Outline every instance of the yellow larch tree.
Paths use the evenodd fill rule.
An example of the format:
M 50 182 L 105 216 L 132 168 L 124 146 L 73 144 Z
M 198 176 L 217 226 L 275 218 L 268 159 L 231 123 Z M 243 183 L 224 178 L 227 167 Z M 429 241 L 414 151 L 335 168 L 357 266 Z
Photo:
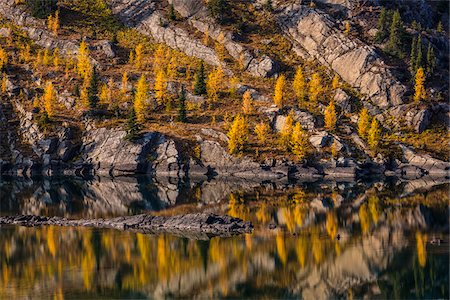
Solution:
M 58 35 L 58 31 L 60 27 L 59 12 L 59 10 L 58 9 L 55 13 L 55 17 L 54 15 L 53 19 L 51 23 L 51 27 L 50 30 L 51 30 L 53 34 L 57 36 Z
M 159 71 L 164 69 L 166 64 L 165 61 L 165 53 L 164 48 L 162 44 L 159 44 L 154 54 L 153 67 L 153 71 L 155 75 L 158 74 Z
M 424 71 L 422 67 L 420 67 L 417 71 L 415 78 L 415 88 L 414 86 L 415 92 L 414 97 L 414 101 L 418 102 L 426 99 L 426 90 L 424 85 L 425 83 L 425 75 Z
M 2 94 L 5 94 L 7 92 L 8 84 L 8 79 L 6 73 L 3 73 L 2 75 L 1 90 Z
M 227 53 L 227 51 L 224 44 L 225 42 L 225 36 L 223 32 L 220 32 L 219 36 L 217 37 L 217 41 L 215 44 L 215 50 L 219 57 L 219 59 L 223 61 L 226 57 Z
M 229 153 L 232 154 L 241 153 L 244 149 L 245 145 L 248 140 L 248 128 L 246 119 L 241 115 L 237 115 L 234 120 L 227 135 L 229 139 L 228 144 L 229 149 Z
M 332 89 L 335 90 L 339 88 L 340 86 L 340 80 L 338 75 L 336 74 L 335 74 L 332 80 Z
M 246 90 L 243 95 L 242 108 L 244 115 L 248 115 L 252 114 L 253 110 L 253 102 L 252 97 L 250 91 Z
M 254 132 L 255 132 L 260 143 L 264 144 L 267 140 L 267 136 L 268 136 L 270 130 L 270 126 L 266 123 L 262 121 L 256 125 L 255 128 Z
M 167 65 L 166 72 L 168 78 L 172 79 L 172 80 L 176 78 L 177 74 L 177 69 L 178 65 L 177 60 L 177 56 L 173 53 Z
M 368 143 L 371 149 L 374 151 L 377 149 L 380 143 L 381 137 L 381 128 L 379 122 L 376 118 L 373 118 L 370 128 L 368 132 Z
M 125 101 L 126 101 L 128 90 L 128 75 L 126 71 L 125 70 L 122 76 L 120 92 L 122 100 Z
M 320 74 L 316 72 L 312 76 L 309 85 L 309 99 L 312 101 L 317 101 L 319 96 L 322 94 L 323 90 L 323 86 L 322 86 Z
M 154 88 L 155 96 L 159 104 L 161 104 L 165 103 L 166 98 L 167 94 L 167 77 L 164 71 L 162 70 L 157 73 L 157 75 L 155 79 Z
M 0 71 L 4 69 L 6 66 L 8 62 L 8 56 L 6 50 L 4 50 L 0 45 Z
M 144 123 L 146 118 L 147 102 L 148 94 L 148 86 L 146 80 L 145 75 L 142 75 L 138 81 L 135 94 L 134 104 L 134 108 L 136 115 L 137 121 L 141 123 Z
M 292 110 L 286 118 L 283 126 L 281 132 L 280 130 L 279 143 L 280 145 L 283 149 L 288 150 L 290 145 L 290 141 L 293 129 L 294 121 L 294 115 Z
M 293 82 L 293 88 L 298 101 L 300 102 L 304 101 L 305 97 L 305 92 L 306 86 L 305 79 L 302 68 L 299 66 L 296 71 Z
M 208 97 L 212 102 L 216 102 L 218 99 L 219 93 L 222 87 L 224 78 L 224 74 L 222 68 L 218 67 L 220 68 L 217 68 L 208 75 L 208 77 L 206 85 Z
M 22 47 L 21 50 L 20 54 L 20 58 L 22 62 L 27 63 L 31 60 L 31 47 L 28 43 L 27 45 Z
M 143 66 L 143 46 L 140 42 L 135 48 L 135 53 L 134 64 L 137 69 L 141 69 Z
M 42 62 L 44 66 L 48 66 L 50 64 L 51 60 L 51 55 L 49 54 L 49 50 L 47 49 L 44 50 L 43 60 Z
M 92 68 L 91 61 L 89 55 L 89 50 L 86 42 L 83 40 L 80 44 L 80 45 L 77 57 L 77 65 L 78 75 L 83 79 L 84 79 L 90 75 Z
M 60 64 L 60 61 L 59 48 L 55 48 L 53 52 L 53 66 L 56 68 L 58 68 Z
M 277 79 L 275 86 L 274 97 L 274 102 L 278 108 L 283 108 L 284 103 L 285 99 L 285 91 L 286 79 L 284 75 L 280 75 Z
M 326 107 L 324 115 L 325 128 L 330 131 L 334 131 L 336 129 L 337 117 L 335 108 L 334 101 L 330 101 L 329 105 Z
M 55 109 L 56 95 L 53 84 L 52 82 L 47 82 L 47 83 L 44 90 L 43 101 L 45 110 L 50 118 L 54 115 Z
M 298 160 L 303 160 L 306 155 L 307 146 L 308 140 L 307 136 L 300 123 L 301 122 L 296 122 L 296 123 L 292 131 L 292 134 L 290 140 L 290 146 L 292 153 L 296 156 Z
M 370 117 L 368 109 L 364 108 L 360 111 L 359 115 L 358 124 L 358 133 L 361 138 L 366 139 L 367 139 L 367 135 L 370 127 Z

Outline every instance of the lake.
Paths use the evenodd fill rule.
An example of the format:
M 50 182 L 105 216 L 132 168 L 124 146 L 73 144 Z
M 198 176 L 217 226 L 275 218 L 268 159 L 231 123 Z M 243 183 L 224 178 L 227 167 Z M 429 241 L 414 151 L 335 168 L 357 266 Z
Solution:
M 222 179 L 207 181 L 181 181 L 174 179 L 153 180 L 144 177 L 94 178 L 56 177 L 26 178 L 0 177 L 0 215 L 29 214 L 78 218 L 104 218 L 142 213 L 172 215 L 193 212 L 211 212 L 230 215 L 251 221 L 255 225 L 254 233 L 233 237 L 196 240 L 170 235 L 150 235 L 106 229 L 47 227 L 34 228 L 9 226 L 0 227 L 0 298 L 73 299 L 103 298 L 107 299 L 176 298 L 299 298 L 307 299 L 352 298 L 404 299 L 449 298 L 449 186 L 447 180 L 419 180 L 409 181 L 389 180 L 369 182 L 257 182 Z

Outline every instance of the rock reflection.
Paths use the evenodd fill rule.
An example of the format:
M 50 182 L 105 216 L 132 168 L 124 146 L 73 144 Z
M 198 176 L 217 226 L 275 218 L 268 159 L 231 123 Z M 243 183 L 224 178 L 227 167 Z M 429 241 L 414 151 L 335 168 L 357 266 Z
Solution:
M 166 235 L 154 236 L 109 230 L 97 230 L 51 227 L 35 228 L 5 227 L 0 229 L 0 298 L 55 297 L 87 298 L 100 296 L 110 298 L 165 298 L 169 297 L 232 298 L 252 297 L 321 299 L 339 297 L 419 298 L 428 297 L 448 298 L 449 261 L 448 256 L 448 205 L 436 200 L 446 196 L 446 186 L 419 195 L 411 195 L 406 198 L 396 198 L 393 194 L 403 192 L 384 185 L 361 188 L 345 185 L 323 184 L 319 187 L 309 186 L 275 189 L 268 186 L 254 190 L 244 188 L 241 192 L 234 189 L 215 204 L 204 202 L 200 208 L 196 202 L 194 207 L 238 216 L 252 221 L 256 226 L 254 234 L 225 239 L 215 238 L 208 241 L 197 241 Z M 58 185 L 66 191 L 71 186 L 76 193 L 69 196 L 62 192 L 56 193 L 60 202 L 68 203 L 79 201 L 95 215 L 103 204 L 118 210 L 129 211 L 131 203 L 143 201 L 144 195 L 156 187 L 153 183 L 131 181 L 101 181 L 56 184 L 52 182 L 40 184 L 39 191 L 57 190 Z M 18 202 L 23 195 L 37 200 L 35 189 L 31 192 L 9 185 Z M 442 245 L 429 243 L 430 234 L 442 241 Z M 195 184 L 189 191 L 191 195 L 199 195 Z M 166 213 L 175 213 L 179 207 L 167 208 Z M 152 200 L 143 206 L 154 207 Z M 132 195 L 121 200 L 127 192 Z M 88 202 L 98 202 L 98 206 Z

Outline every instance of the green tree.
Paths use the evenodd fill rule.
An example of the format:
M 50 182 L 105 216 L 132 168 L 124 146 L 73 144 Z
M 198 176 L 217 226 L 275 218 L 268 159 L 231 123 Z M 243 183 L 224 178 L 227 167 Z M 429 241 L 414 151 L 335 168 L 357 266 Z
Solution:
M 181 90 L 179 94 L 178 101 L 178 121 L 184 123 L 187 121 L 186 108 L 185 102 L 186 100 L 186 94 L 185 90 L 184 85 L 182 85 Z
M 380 13 L 377 26 L 378 30 L 378 31 L 375 38 L 377 42 L 381 42 L 387 37 L 388 33 L 389 20 L 389 16 L 388 12 L 385 7 L 383 7 Z
M 427 51 L 427 72 L 430 77 L 433 73 L 436 67 L 436 57 L 434 51 L 434 47 L 429 43 Z
M 170 4 L 169 8 L 168 17 L 169 20 L 174 21 L 176 20 L 176 16 L 175 11 L 173 4 Z
M 423 54 L 422 39 L 421 35 L 419 35 L 417 40 L 417 44 L 416 47 L 417 47 L 416 51 L 417 55 L 416 56 L 415 67 L 415 71 L 420 68 L 423 67 Z
M 403 49 L 403 45 L 404 29 L 402 20 L 399 12 L 398 10 L 394 12 L 391 25 L 390 27 L 389 36 L 389 41 L 387 47 L 387 49 L 390 53 L 399 57 L 403 57 L 404 54 Z
M 197 95 L 204 95 L 207 93 L 206 84 L 206 79 L 204 65 L 203 61 L 201 61 L 199 68 L 197 71 L 195 79 L 194 90 L 194 94 Z
M 227 0 L 209 0 L 207 4 L 208 10 L 211 16 L 219 23 L 223 24 L 227 20 L 230 9 L 229 4 Z
M 57 4 L 58 0 L 26 0 L 25 2 L 27 5 L 31 10 L 32 15 L 37 18 L 46 18 L 54 12 L 57 8 Z
M 88 91 L 88 96 L 89 106 L 90 108 L 94 108 L 96 107 L 99 100 L 98 93 L 98 87 L 99 81 L 98 74 L 96 70 L 96 67 L 93 67 L 92 71 L 92 75 L 90 77 L 90 81 Z
M 443 33 L 444 31 L 444 29 L 441 21 L 439 21 L 437 27 L 437 29 L 436 29 L 438 33 Z
M 125 138 L 132 141 L 138 138 L 141 130 L 140 124 L 137 121 L 136 113 L 134 109 L 135 108 L 133 108 L 128 117 L 127 122 L 127 126 L 126 131 L 127 133 Z
M 417 54 L 417 39 L 415 35 L 412 40 L 410 58 L 410 73 L 414 75 L 416 71 L 415 62 L 416 64 Z

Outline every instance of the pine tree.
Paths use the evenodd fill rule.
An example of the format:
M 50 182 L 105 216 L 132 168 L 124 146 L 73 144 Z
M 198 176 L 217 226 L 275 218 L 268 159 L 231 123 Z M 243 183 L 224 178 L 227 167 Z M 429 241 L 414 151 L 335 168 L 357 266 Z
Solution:
M 250 91 L 246 90 L 243 95 L 242 108 L 244 115 L 248 115 L 252 114 L 253 110 L 253 104 L 252 97 Z
M 139 137 L 139 134 L 141 130 L 141 127 L 137 119 L 136 113 L 134 109 L 132 109 L 128 117 L 127 123 L 127 127 L 126 131 L 127 133 L 125 138 L 128 140 L 133 141 Z
M 387 37 L 388 33 L 388 26 L 389 20 L 388 13 L 385 7 L 383 7 L 380 14 L 377 25 L 378 31 L 376 35 L 376 40 L 377 42 L 381 42 Z
M 205 77 L 205 73 L 203 61 L 201 61 L 200 65 L 196 74 L 195 80 L 194 93 L 196 95 L 205 95 L 207 91 L 206 88 Z
M 4 69 L 8 63 L 8 56 L 6 51 L 0 46 L 0 71 L 4 70 Z
M 261 121 L 261 122 L 256 125 L 255 128 L 254 132 L 255 132 L 260 143 L 264 144 L 266 141 L 270 130 L 270 126 L 268 124 Z
M 437 32 L 439 33 L 443 33 L 444 31 L 444 29 L 441 21 L 439 21 L 437 27 Z
M 416 72 L 419 68 L 423 67 L 423 54 L 422 39 L 420 34 L 418 37 L 416 48 L 417 47 L 416 51 L 417 55 L 416 54 L 415 68 Z
M 219 24 L 223 24 L 227 18 L 229 13 L 230 9 L 228 2 L 228 0 L 209 0 L 207 3 L 207 7 L 212 18 L 213 17 Z
M 134 63 L 135 67 L 139 70 L 143 67 L 143 46 L 140 42 L 136 47 L 135 50 L 135 54 Z
M 368 143 L 371 149 L 374 151 L 378 148 L 380 142 L 381 136 L 381 130 L 380 125 L 377 119 L 375 118 L 373 118 L 370 128 L 368 132 Z
M 387 46 L 389 51 L 393 54 L 399 57 L 403 57 L 403 41 L 402 43 L 404 32 L 403 23 L 401 19 L 401 17 L 399 11 L 395 11 L 393 15 L 392 23 L 391 23 L 389 35 L 389 41 Z
M 222 69 L 220 68 L 216 68 L 215 70 L 208 75 L 208 78 L 206 86 L 207 86 L 207 93 L 209 98 L 212 102 L 216 102 L 218 99 L 219 91 L 221 90 L 222 84 L 224 80 L 224 74 Z
M 277 79 L 275 87 L 274 96 L 274 102 L 278 108 L 283 108 L 285 99 L 285 85 L 286 79 L 284 75 L 280 75 Z
M 296 123 L 292 131 L 292 134 L 290 140 L 290 146 L 292 153 L 296 156 L 298 160 L 302 160 L 306 155 L 307 144 L 308 142 L 307 136 L 300 123 L 301 122 L 296 122 Z
M 370 122 L 370 118 L 369 111 L 365 108 L 363 108 L 360 112 L 359 116 L 358 125 L 358 133 L 361 138 L 366 139 L 369 130 Z
M 336 128 L 337 118 L 335 108 L 334 101 L 330 101 L 329 105 L 326 107 L 324 115 L 325 127 L 326 129 L 330 131 L 334 131 Z
M 293 86 L 294 91 L 297 98 L 300 103 L 304 101 L 305 97 L 305 92 L 306 86 L 305 79 L 302 68 L 299 66 L 297 69 L 294 77 Z
M 165 103 L 166 98 L 167 94 L 167 78 L 165 72 L 161 70 L 162 71 L 159 71 L 155 79 L 154 90 L 156 99 L 160 105 Z
M 91 109 L 96 108 L 98 101 L 99 101 L 98 96 L 98 84 L 99 80 L 97 70 L 96 72 L 96 67 L 93 67 L 90 77 L 89 76 L 90 79 L 88 91 L 88 96 L 89 106 Z
M 433 46 L 429 43 L 427 51 L 427 73 L 430 77 L 432 75 L 436 67 L 436 57 L 435 55 Z
M 423 68 L 419 68 L 417 71 L 415 79 L 415 88 L 414 101 L 418 102 L 426 99 L 426 90 L 424 85 L 425 83 L 425 76 Z
M 176 16 L 175 11 L 173 4 L 171 4 L 169 5 L 168 18 L 169 20 L 174 21 L 176 20 Z
M 135 94 L 134 105 L 134 110 L 136 114 L 137 120 L 141 124 L 145 122 L 146 117 L 147 103 L 148 92 L 148 88 L 145 77 L 143 74 L 138 81 Z
M 77 57 L 77 65 L 78 75 L 83 79 L 90 75 L 91 69 L 92 69 L 91 62 L 89 56 L 89 50 L 87 45 L 85 41 L 83 40 L 80 45 Z
M 410 58 L 410 70 L 413 75 L 416 73 L 416 69 L 417 51 L 417 39 L 415 35 L 412 40 Z
M 232 154 L 241 153 L 244 149 L 245 145 L 248 140 L 248 127 L 246 121 L 244 117 L 238 114 L 234 120 L 227 135 L 229 139 L 228 144 L 229 149 L 229 153 Z
M 280 133 L 279 142 L 280 145 L 283 149 L 288 150 L 290 145 L 290 140 L 292 133 L 294 121 L 294 116 L 292 110 L 286 118 L 285 123 Z
M 52 83 L 53 82 L 47 82 L 46 86 L 44 90 L 43 101 L 45 110 L 50 118 L 54 117 L 55 103 L 56 99 L 54 87 Z
M 317 72 L 313 74 L 311 80 L 309 84 L 309 99 L 314 102 L 318 100 L 318 97 L 322 94 L 323 90 L 323 87 L 321 82 L 321 78 L 319 74 Z
M 184 123 L 188 122 L 187 121 L 186 106 L 185 102 L 186 100 L 186 92 L 184 86 L 185 85 L 182 85 L 181 90 L 179 94 L 178 101 L 178 121 Z

